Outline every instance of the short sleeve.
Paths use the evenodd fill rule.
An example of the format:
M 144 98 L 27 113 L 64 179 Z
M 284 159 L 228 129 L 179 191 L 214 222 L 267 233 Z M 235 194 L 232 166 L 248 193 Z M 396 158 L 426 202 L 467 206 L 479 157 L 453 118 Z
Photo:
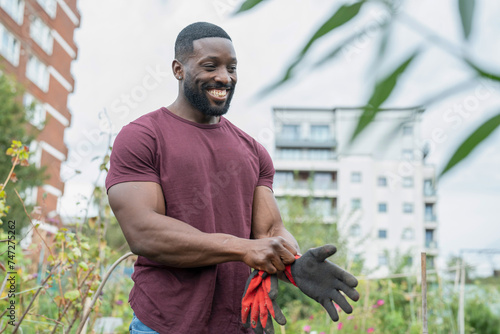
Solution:
M 131 123 L 122 128 L 114 142 L 110 159 L 110 168 L 105 183 L 107 190 L 114 185 L 119 183 L 136 181 L 139 182 L 154 182 L 160 184 L 160 175 L 158 166 L 157 147 L 156 138 L 153 132 L 142 125 Z
M 257 143 L 257 147 L 259 158 L 259 166 L 260 170 L 259 174 L 259 178 L 257 186 L 268 186 L 272 191 L 273 187 L 273 182 L 275 171 L 272 160 L 269 154 L 265 148 L 261 144 Z

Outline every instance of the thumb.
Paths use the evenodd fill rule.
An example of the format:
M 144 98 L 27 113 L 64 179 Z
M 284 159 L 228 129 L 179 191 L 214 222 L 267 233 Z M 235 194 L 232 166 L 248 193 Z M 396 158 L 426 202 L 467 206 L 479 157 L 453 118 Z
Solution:
M 337 250 L 335 246 L 330 244 L 328 244 L 311 250 L 312 255 L 315 257 L 318 262 L 322 262 L 326 260 L 329 257 L 336 253 Z

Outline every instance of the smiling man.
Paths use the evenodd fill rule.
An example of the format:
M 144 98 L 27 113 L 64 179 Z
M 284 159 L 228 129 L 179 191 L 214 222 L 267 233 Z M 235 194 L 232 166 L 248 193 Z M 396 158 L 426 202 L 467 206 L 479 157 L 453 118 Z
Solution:
M 133 273 L 134 286 L 130 294 L 129 301 L 135 315 L 130 326 L 131 333 L 250 333 L 240 322 L 241 299 L 251 267 L 273 273 L 285 271 L 285 266 L 294 262 L 298 249 L 297 242 L 283 225 L 272 190 L 274 171 L 271 159 L 265 148 L 222 116 L 228 111 L 237 81 L 236 69 L 237 60 L 231 39 L 224 30 L 212 24 L 199 22 L 188 26 L 179 33 L 175 46 L 175 59 L 172 64 L 173 73 L 179 84 L 179 95 L 171 105 L 146 114 L 124 127 L 115 140 L 106 184 L 110 203 L 131 249 L 138 256 Z

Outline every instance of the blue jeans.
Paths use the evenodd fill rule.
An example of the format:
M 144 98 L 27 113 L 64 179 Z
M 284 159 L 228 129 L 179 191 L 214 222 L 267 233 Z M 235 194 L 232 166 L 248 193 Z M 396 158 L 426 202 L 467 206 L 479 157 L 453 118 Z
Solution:
M 145 325 L 136 317 L 134 312 L 132 321 L 129 327 L 129 330 L 130 334 L 160 334 Z

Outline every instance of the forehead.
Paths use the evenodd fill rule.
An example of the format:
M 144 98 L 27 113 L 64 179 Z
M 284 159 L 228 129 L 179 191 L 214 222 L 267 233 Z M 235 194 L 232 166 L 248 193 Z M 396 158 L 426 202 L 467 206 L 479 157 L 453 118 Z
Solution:
M 200 59 L 209 57 L 211 58 L 232 59 L 236 60 L 236 54 L 232 43 L 229 39 L 217 37 L 211 37 L 209 38 L 204 38 L 193 41 L 193 50 L 192 57 L 196 59 Z

